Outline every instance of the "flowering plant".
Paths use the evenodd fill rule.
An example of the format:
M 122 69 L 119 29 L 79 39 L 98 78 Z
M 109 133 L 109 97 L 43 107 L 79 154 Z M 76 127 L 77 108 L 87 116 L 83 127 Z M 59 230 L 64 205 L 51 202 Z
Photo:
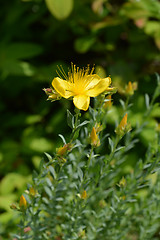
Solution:
M 88 240 L 107 239 L 113 240 L 124 239 L 157 239 L 156 236 L 159 226 L 156 220 L 160 214 L 157 206 L 159 206 L 159 182 L 160 177 L 157 172 L 160 160 L 159 150 L 160 136 L 159 131 L 154 130 L 155 140 L 154 144 L 150 144 L 145 157 L 136 161 L 134 167 L 127 163 L 130 159 L 131 151 L 135 148 L 138 141 L 138 133 L 144 129 L 144 123 L 131 129 L 128 119 L 130 120 L 131 106 L 129 103 L 131 95 L 128 95 L 126 104 L 122 103 L 122 111 L 114 131 L 109 135 L 106 131 L 109 116 L 112 116 L 113 110 L 113 104 L 106 105 L 107 101 L 111 101 L 111 97 L 106 96 L 106 94 L 112 94 L 114 89 L 110 87 L 111 81 L 110 77 L 101 79 L 98 75 L 93 74 L 93 68 L 90 73 L 88 68 L 85 70 L 81 70 L 72 65 L 72 71 L 68 73 L 68 77 L 65 76 L 66 80 L 55 77 L 52 82 L 53 89 L 48 94 L 55 93 L 58 97 L 73 98 L 73 102 L 76 108 L 73 115 L 68 109 L 67 114 L 67 121 L 68 125 L 71 129 L 71 135 L 68 141 L 63 135 L 59 135 L 63 142 L 63 146 L 59 147 L 54 154 L 45 153 L 45 158 L 41 161 L 38 172 L 34 171 L 32 184 L 28 184 L 28 188 L 20 199 L 19 208 L 17 208 L 21 213 L 22 217 L 19 227 L 19 233 L 14 235 L 15 239 L 37 239 L 74 240 L 84 239 Z M 158 80 L 158 85 L 153 96 L 151 103 L 147 105 L 145 114 L 146 120 L 150 116 L 151 110 L 154 106 L 154 102 L 159 95 L 160 83 Z M 95 97 L 93 106 L 89 106 L 90 97 Z M 80 114 L 80 110 L 87 111 L 84 119 Z M 143 198 L 145 193 L 148 198 Z M 143 216 L 146 221 L 141 221 Z M 149 225 L 151 220 L 154 225 Z M 152 210 L 152 216 L 149 214 Z

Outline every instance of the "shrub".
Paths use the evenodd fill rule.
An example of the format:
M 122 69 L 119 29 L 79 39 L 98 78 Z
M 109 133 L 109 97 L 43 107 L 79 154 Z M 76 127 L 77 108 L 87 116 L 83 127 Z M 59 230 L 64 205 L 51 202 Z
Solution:
M 151 101 L 146 93 L 145 98 L 146 108 L 143 115 L 143 122 L 137 120 L 136 125 L 132 125 L 131 117 L 133 113 L 132 97 L 134 97 L 135 83 L 129 82 L 124 91 L 126 97 L 126 101 L 120 100 L 121 106 L 117 121 L 113 126 L 113 131 L 107 131 L 108 120 L 112 115 L 117 107 L 112 100 L 116 89 L 109 86 L 105 89 L 97 90 L 104 79 L 90 73 L 86 70 L 80 71 L 73 69 L 69 76 L 70 83 L 76 84 L 77 77 L 80 83 L 81 78 L 85 83 L 89 80 L 92 85 L 92 90 L 98 91 L 89 108 L 85 113 L 79 110 L 81 103 L 73 102 L 76 106 L 74 114 L 67 110 L 67 117 L 66 121 L 71 130 L 71 135 L 67 140 L 63 135 L 58 134 L 62 141 L 62 146 L 58 148 L 53 155 L 46 153 L 40 164 L 38 171 L 34 171 L 32 184 L 28 184 L 28 188 L 20 198 L 19 206 L 13 206 L 11 207 L 21 212 L 21 220 L 19 224 L 19 232 L 13 236 L 17 239 L 53 239 L 57 240 L 80 239 L 107 239 L 111 240 L 126 239 L 132 240 L 137 239 L 143 240 L 146 239 L 159 239 L 159 225 L 160 207 L 159 203 L 160 189 L 159 182 L 160 178 L 159 171 L 159 165 L 160 157 L 159 153 L 160 139 L 160 130 L 159 125 L 152 125 L 152 129 L 153 141 L 148 142 L 143 158 L 139 158 L 134 159 L 134 152 L 141 147 L 140 134 L 148 128 L 148 123 L 150 123 L 154 109 L 159 108 L 159 104 L 155 102 L 160 93 L 160 80 L 157 74 L 157 85 Z M 73 88 L 68 89 L 68 85 L 58 79 L 60 85 L 55 85 L 53 79 L 53 88 L 47 92 L 50 99 L 55 99 L 50 97 L 53 93 L 59 94 L 58 99 L 65 96 L 64 91 L 71 91 L 74 99 Z M 84 86 L 76 85 L 76 95 L 89 94 L 82 91 L 87 85 Z M 77 92 L 80 87 L 81 93 Z M 95 86 L 94 81 L 98 81 Z

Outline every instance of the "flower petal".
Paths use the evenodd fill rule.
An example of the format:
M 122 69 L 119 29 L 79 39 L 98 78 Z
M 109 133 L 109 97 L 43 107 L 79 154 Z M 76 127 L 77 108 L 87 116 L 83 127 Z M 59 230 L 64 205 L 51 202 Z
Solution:
M 86 90 L 93 88 L 101 81 L 101 78 L 96 74 L 91 74 L 93 75 L 89 75 L 85 78 L 87 79 L 87 83 Z
M 111 80 L 109 76 L 108 78 L 106 78 L 99 80 L 98 84 L 96 85 L 92 88 L 88 90 L 87 89 L 86 95 L 88 95 L 90 97 L 95 97 L 102 93 L 103 92 L 109 89 L 110 88 L 108 88 L 111 82 Z
M 57 77 L 53 79 L 52 84 L 52 85 L 57 92 L 63 97 L 65 98 L 69 98 L 69 97 L 73 96 L 73 94 L 71 90 L 72 88 L 71 83 L 65 80 L 63 80 L 58 77 Z
M 74 104 L 78 109 L 86 111 L 88 109 L 90 101 L 90 97 L 85 95 L 76 95 L 75 97 L 74 95 L 73 102 Z

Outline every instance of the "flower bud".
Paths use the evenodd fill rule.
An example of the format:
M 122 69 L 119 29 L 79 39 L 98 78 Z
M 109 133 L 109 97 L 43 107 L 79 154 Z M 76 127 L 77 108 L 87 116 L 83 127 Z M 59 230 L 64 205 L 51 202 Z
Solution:
M 130 124 L 127 123 L 127 119 L 128 115 L 127 112 L 125 115 L 118 126 L 117 127 L 115 131 L 117 135 L 120 135 L 122 137 L 125 133 L 130 131 L 131 129 Z
M 119 199 L 124 201 L 126 199 L 126 195 L 124 195 L 120 197 L 121 198 Z
M 98 147 L 100 145 L 100 141 L 96 132 L 96 130 L 94 126 L 91 132 L 90 138 L 91 144 L 92 145 L 95 147 Z
M 126 185 L 126 179 L 123 177 L 125 176 L 123 176 L 119 183 L 121 187 L 125 187 Z
M 156 127 L 156 131 L 159 132 L 160 132 L 160 123 L 157 123 Z
M 22 195 L 21 195 L 19 203 L 19 207 L 22 209 L 26 209 L 27 207 L 27 202 L 24 196 Z
M 80 198 L 85 200 L 87 197 L 87 193 L 85 189 L 80 195 L 78 192 L 77 196 Z
M 137 90 L 137 82 L 130 83 L 132 82 L 130 81 L 129 80 L 128 84 L 125 89 L 125 94 L 130 96 L 134 94 L 134 91 Z
M 27 226 L 29 227 L 25 227 L 24 229 L 24 233 L 26 233 L 30 231 L 31 231 L 31 227 Z
M 107 204 L 105 200 L 103 199 L 99 201 L 99 206 L 102 208 L 106 207 Z
M 108 95 L 104 101 L 105 101 L 104 106 L 104 108 L 111 108 L 112 104 L 111 99 L 111 95 Z
M 119 125 L 120 130 L 124 130 L 127 124 L 127 119 L 128 115 L 127 112 L 121 121 Z
M 54 89 L 50 88 L 46 88 L 42 89 L 44 90 L 48 97 L 47 101 L 48 100 L 55 101 L 60 99 L 61 97 Z
M 12 203 L 10 206 L 11 209 L 16 210 L 17 210 L 17 208 L 16 204 Z
M 85 230 L 80 230 L 79 234 L 78 234 L 80 238 L 83 238 L 81 239 L 85 238 Z
M 83 194 L 80 194 L 81 199 L 86 199 L 87 197 L 87 193 L 85 189 L 82 193 Z
M 64 156 L 67 152 L 71 150 L 71 144 L 69 143 L 67 144 L 66 144 L 62 147 L 58 148 L 57 153 L 59 156 Z
M 36 191 L 32 186 L 29 190 L 29 195 L 34 197 L 36 195 Z

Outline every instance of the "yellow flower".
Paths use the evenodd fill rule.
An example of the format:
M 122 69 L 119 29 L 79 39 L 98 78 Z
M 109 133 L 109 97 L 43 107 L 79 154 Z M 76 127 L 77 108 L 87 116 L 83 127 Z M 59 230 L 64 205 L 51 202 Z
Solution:
M 22 195 L 21 195 L 19 203 L 19 207 L 22 208 L 26 209 L 27 205 L 27 202 L 24 196 Z
M 67 99 L 71 97 L 73 97 L 73 102 L 76 107 L 77 108 L 85 111 L 88 109 L 90 102 L 90 97 L 95 97 L 106 91 L 109 91 L 113 89 L 108 86 L 111 84 L 111 79 L 110 77 L 104 78 L 100 78 L 97 74 L 93 74 L 94 68 L 90 71 L 89 65 L 86 69 L 80 69 L 74 65 L 72 63 L 71 67 L 72 67 L 71 71 L 68 72 L 68 77 L 64 72 L 62 68 L 61 73 L 65 79 L 65 80 L 58 77 L 54 78 L 52 82 L 52 85 L 56 92 L 61 96 Z
M 96 130 L 94 126 L 91 132 L 90 138 L 91 140 L 91 144 L 95 147 L 99 146 L 100 145 L 100 141 L 96 132 Z

